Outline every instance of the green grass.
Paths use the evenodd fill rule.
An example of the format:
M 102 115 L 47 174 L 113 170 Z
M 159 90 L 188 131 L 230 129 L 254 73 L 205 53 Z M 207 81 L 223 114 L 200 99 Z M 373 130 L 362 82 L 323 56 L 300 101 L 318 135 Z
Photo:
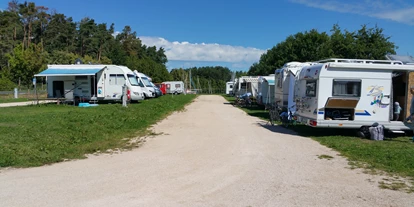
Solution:
M 314 128 L 298 124 L 298 125 L 290 128 L 294 131 L 302 136 L 311 138 L 326 146 L 336 150 L 349 159 L 350 163 L 357 167 L 363 167 L 373 172 L 376 170 L 380 170 L 387 173 L 404 177 L 414 178 L 414 144 L 412 141 L 411 137 L 388 138 L 383 141 L 374 141 L 366 139 L 361 139 L 356 137 L 356 133 L 352 130 L 332 129 L 326 129 Z M 265 120 L 269 120 L 269 115 L 263 108 L 255 107 L 249 108 L 241 108 L 248 114 Z M 223 96 L 231 103 L 235 100 L 233 97 Z M 391 186 L 390 189 L 396 188 L 395 186 Z
M 2 108 L 0 118 L 0 167 L 12 166 L 15 167 L 23 167 L 38 166 L 50 163 L 59 162 L 65 159 L 71 159 L 84 158 L 85 154 L 117 148 L 122 148 L 127 146 L 127 138 L 132 138 L 145 134 L 147 128 L 158 121 L 164 118 L 173 111 L 181 110 L 197 96 L 194 95 L 181 95 L 177 96 L 163 96 L 156 99 L 146 100 L 138 104 L 130 104 L 126 109 L 120 104 L 102 104 L 96 107 L 82 108 L 72 106 L 51 104 L 46 105 Z
M 0 96 L 0 103 L 6 103 L 19 102 L 23 102 L 30 101 L 29 99 L 25 98 L 16 98 L 18 99 L 10 98 L 1 98 Z

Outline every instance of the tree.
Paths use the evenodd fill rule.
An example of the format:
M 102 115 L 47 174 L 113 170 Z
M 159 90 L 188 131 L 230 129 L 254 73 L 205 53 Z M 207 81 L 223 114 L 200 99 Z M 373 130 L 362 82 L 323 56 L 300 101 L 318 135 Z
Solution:
M 22 43 L 14 48 L 13 53 L 6 54 L 9 59 L 10 67 L 10 71 L 11 77 L 14 82 L 21 80 L 23 84 L 30 85 L 31 82 L 34 75 L 40 72 L 46 68 L 47 59 L 48 55 L 46 52 L 42 52 L 41 45 L 39 44 L 30 44 L 27 49 L 23 49 Z
M 259 62 L 253 64 L 248 71 L 248 75 L 258 75 L 273 74 L 275 69 L 282 67 L 285 63 L 295 61 L 303 62 L 314 61 L 329 58 L 373 59 L 384 59 L 387 53 L 395 54 L 396 45 L 390 41 L 390 37 L 386 37 L 383 33 L 383 29 L 377 27 L 369 28 L 364 24 L 357 32 L 342 31 L 336 23 L 331 30 L 331 35 L 324 32 L 321 33 L 314 29 L 306 32 L 299 32 L 294 35 L 291 35 L 268 51 L 261 56 Z

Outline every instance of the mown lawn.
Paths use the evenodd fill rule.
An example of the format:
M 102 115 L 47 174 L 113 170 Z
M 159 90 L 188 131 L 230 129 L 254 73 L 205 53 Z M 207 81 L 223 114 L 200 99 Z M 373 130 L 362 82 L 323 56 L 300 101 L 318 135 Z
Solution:
M 361 163 L 365 168 L 373 170 L 378 169 L 392 174 L 396 174 L 404 177 L 408 176 L 414 179 L 414 144 L 412 141 L 411 137 L 388 138 L 383 141 L 374 141 L 366 139 L 362 139 L 358 138 L 353 130 L 327 129 L 312 128 L 304 125 L 298 125 L 291 128 L 302 136 L 309 137 L 328 147 L 335 149 L 357 166 L 361 167 Z M 258 117 L 265 120 L 269 119 L 268 112 L 262 108 L 256 107 L 250 108 L 242 108 L 246 113 L 252 116 Z M 231 103 L 235 100 L 233 97 L 223 96 Z
M 6 98 L 0 97 L 0 103 L 6 103 L 19 102 L 23 102 L 30 101 L 29 99 L 25 98 L 16 98 L 18 99 L 12 98 Z
M 12 166 L 17 167 L 23 167 L 38 166 L 50 163 L 58 162 L 68 159 L 84 158 L 86 154 L 109 149 L 125 147 L 127 141 L 123 138 L 132 138 L 143 134 L 149 126 L 164 118 L 172 112 L 183 109 L 186 104 L 191 102 L 197 95 L 180 95 L 176 96 L 163 96 L 156 99 L 146 100 L 137 104 L 130 104 L 126 109 L 120 104 L 102 104 L 96 107 L 82 108 L 64 105 L 48 104 L 48 105 L 1 108 L 0 115 L 0 167 Z

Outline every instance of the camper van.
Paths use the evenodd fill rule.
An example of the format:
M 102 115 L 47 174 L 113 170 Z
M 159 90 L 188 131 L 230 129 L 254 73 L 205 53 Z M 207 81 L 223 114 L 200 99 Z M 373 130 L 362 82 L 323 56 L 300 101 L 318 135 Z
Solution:
M 132 101 L 138 101 L 143 100 L 144 96 L 142 91 L 137 82 L 134 73 L 128 68 L 124 66 L 110 65 L 91 65 L 78 64 L 74 65 L 48 65 L 48 68 L 44 71 L 34 76 L 39 77 L 47 77 L 47 86 L 48 98 L 65 98 L 66 101 L 73 102 L 104 101 L 122 101 L 122 88 L 125 84 L 128 88 L 127 97 Z
M 234 82 L 232 81 L 228 81 L 230 82 L 226 82 L 226 95 L 232 95 L 233 93 L 233 88 Z
M 284 64 L 282 68 L 278 69 L 275 70 L 275 74 L 274 79 L 275 83 L 274 96 L 274 102 L 278 104 L 280 106 L 286 107 L 289 105 L 288 102 L 289 94 L 293 94 L 293 90 L 295 82 L 295 78 L 296 76 L 300 71 L 303 67 L 311 65 L 312 63 L 293 62 L 289 62 L 285 64 Z
M 274 99 L 274 74 L 270 74 L 269 76 L 261 76 L 259 77 L 258 86 L 258 92 L 256 96 L 257 104 L 260 105 L 264 105 L 273 103 Z
M 409 112 L 411 96 L 409 93 L 410 86 L 414 86 L 414 81 L 409 79 L 409 72 L 414 72 L 414 65 L 405 64 L 401 61 L 381 60 L 339 59 L 330 59 L 320 61 L 316 64 L 303 67 L 298 76 L 294 88 L 294 97 L 296 104 L 296 116 L 298 121 L 312 127 L 339 128 L 359 129 L 359 136 L 369 136 L 368 130 L 371 125 L 376 122 L 384 126 L 385 129 L 394 133 L 403 133 L 411 130 L 411 125 L 403 121 Z M 403 113 L 396 121 L 393 116 L 393 102 L 399 102 Z
M 137 79 L 140 83 L 140 85 L 144 94 L 145 98 L 146 99 L 155 97 L 155 90 L 153 86 L 150 81 L 150 78 L 144 74 L 139 72 L 136 70 L 134 70 L 134 72 L 137 77 Z
M 162 83 L 165 84 L 166 89 L 166 93 L 169 94 L 180 94 L 185 92 L 184 83 L 183 81 L 167 81 Z
M 242 95 L 249 92 L 251 93 L 253 97 L 256 97 L 259 89 L 258 88 L 259 76 L 242 76 L 237 79 L 235 85 L 234 83 L 233 90 L 235 95 Z

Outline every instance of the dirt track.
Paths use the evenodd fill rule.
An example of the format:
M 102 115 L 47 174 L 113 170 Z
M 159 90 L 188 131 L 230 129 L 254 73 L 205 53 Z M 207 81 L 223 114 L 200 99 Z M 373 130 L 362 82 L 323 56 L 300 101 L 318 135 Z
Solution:
M 0 173 L 0 206 L 179 206 L 338 206 L 414 206 L 414 194 L 378 189 L 378 176 L 366 175 L 357 170 L 348 169 L 347 161 L 335 152 L 310 139 L 288 134 L 283 128 L 270 127 L 264 122 L 256 118 L 247 116 L 244 112 L 228 104 L 219 96 L 200 96 L 195 102 L 188 106 L 185 112 L 174 114 L 155 126 L 154 130 L 165 134 L 148 139 L 146 144 L 137 149 L 119 154 L 94 156 L 84 160 L 73 161 L 35 168 L 28 169 L 6 170 Z M 320 159 L 316 156 L 324 154 L 334 156 L 332 160 Z

